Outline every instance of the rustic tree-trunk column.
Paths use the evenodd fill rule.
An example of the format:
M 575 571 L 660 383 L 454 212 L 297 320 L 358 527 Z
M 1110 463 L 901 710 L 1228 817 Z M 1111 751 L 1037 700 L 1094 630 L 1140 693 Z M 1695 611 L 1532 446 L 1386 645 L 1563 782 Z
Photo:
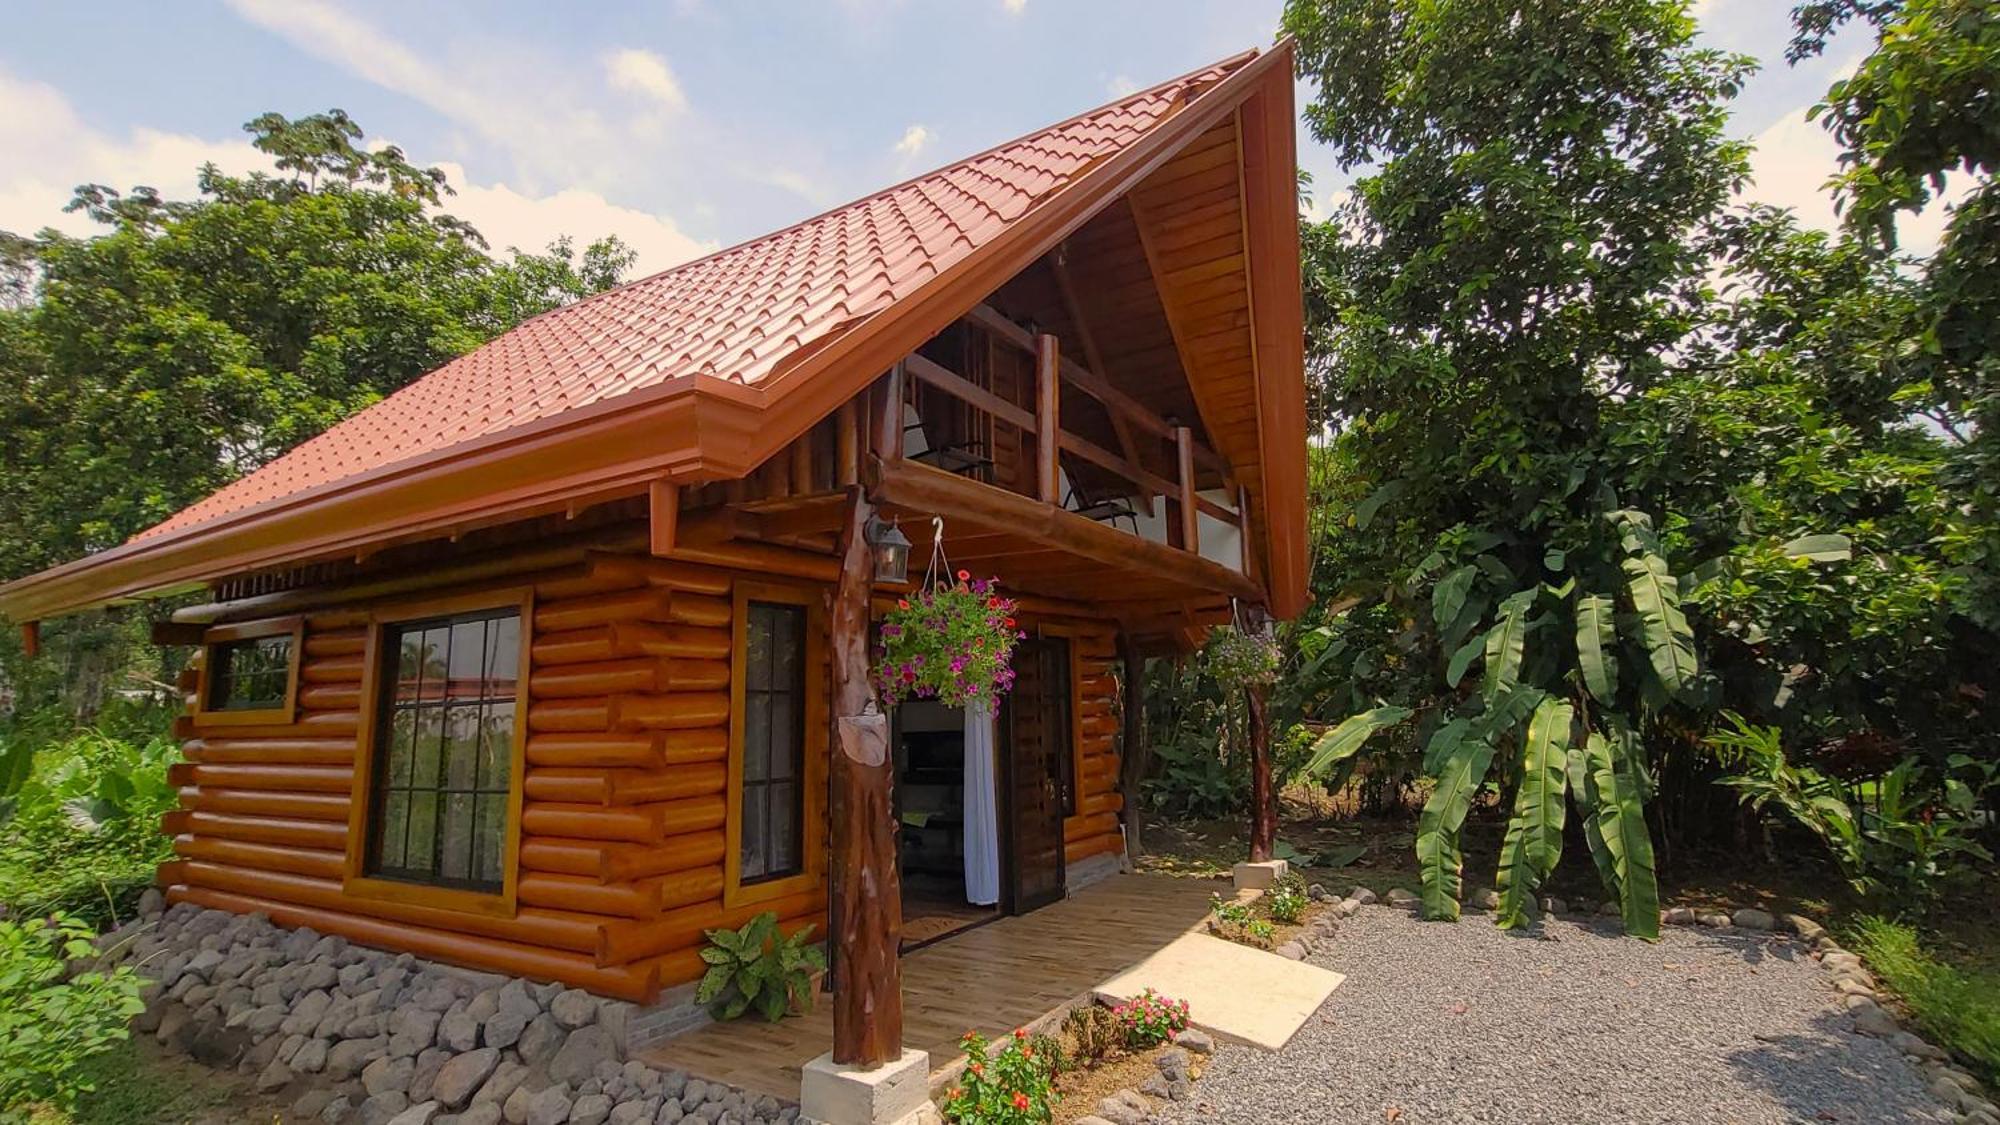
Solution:
M 900 890 L 892 806 L 893 763 L 889 753 L 887 717 L 878 707 L 867 669 L 869 607 L 874 561 L 863 530 L 875 507 L 858 487 L 849 490 L 848 509 L 840 538 L 840 572 L 831 603 L 830 634 L 834 737 L 831 758 L 831 866 L 835 932 L 834 1063 L 870 1068 L 901 1058 L 903 1017 L 899 951 L 901 924 Z
M 1267 693 L 1269 687 L 1262 683 L 1253 683 L 1245 687 L 1251 757 L 1252 804 L 1250 850 L 1252 862 L 1264 862 L 1273 858 L 1276 832 L 1276 815 L 1270 754 Z
M 1059 505 L 1064 502 L 1060 486 L 1060 351 L 1057 337 L 1043 332 L 1035 338 L 1036 366 L 1036 452 L 1038 495 L 1042 502 Z
M 1128 857 L 1142 854 L 1143 814 L 1141 800 L 1142 783 L 1150 769 L 1151 757 L 1145 726 L 1144 660 L 1132 638 L 1121 631 L 1118 641 L 1123 675 L 1121 759 L 1120 785 L 1125 822 Z

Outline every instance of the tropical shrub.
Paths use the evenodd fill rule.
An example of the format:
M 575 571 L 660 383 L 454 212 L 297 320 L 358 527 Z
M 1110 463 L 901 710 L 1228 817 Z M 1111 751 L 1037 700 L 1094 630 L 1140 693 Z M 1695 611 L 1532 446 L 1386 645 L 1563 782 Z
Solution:
M 947 1091 L 941 1111 L 947 1121 L 964 1125 L 1024 1125 L 1051 1121 L 1052 1107 L 1059 1098 L 1053 1087 L 1053 1059 L 1037 1049 L 1025 1031 L 1017 1029 L 999 1049 L 990 1051 L 987 1039 L 970 1031 L 959 1042 L 969 1061 L 959 1083 Z
M 128 1021 L 144 1008 L 138 996 L 143 982 L 127 965 L 108 972 L 92 969 L 66 977 L 67 962 L 94 955 L 91 927 L 79 920 L 60 915 L 48 919 L 0 920 L 0 1117 L 41 1103 L 66 1112 L 93 1086 L 79 1066 L 129 1036 Z
M 1877 916 L 1862 916 L 1843 932 L 1846 944 L 1865 959 L 1877 978 L 1905 1002 L 1921 1029 L 1936 1042 L 1981 1069 L 1988 1083 L 2000 1083 L 2000 977 L 1990 972 L 1966 972 L 1942 961 L 1924 949 L 1915 928 Z
M 1014 676 L 1010 661 L 1016 642 L 1025 635 L 1016 628 L 1015 603 L 999 595 L 993 579 L 971 579 L 969 573 L 960 569 L 954 582 L 931 584 L 902 600 L 883 616 L 875 675 L 877 688 L 891 705 L 912 697 L 935 699 L 947 706 L 960 707 L 975 701 L 991 703 L 1011 688 Z
M 1850 884 L 1865 897 L 1884 897 L 1895 906 L 1920 909 L 1932 902 L 1949 882 L 1972 876 L 1972 858 L 1990 866 L 1994 856 L 1976 837 L 1985 827 L 1981 806 L 1996 783 L 1995 766 L 1954 755 L 1943 772 L 1933 771 L 1907 756 L 1871 783 L 1872 802 L 1849 786 L 1813 768 L 1788 761 L 1776 727 L 1753 725 L 1732 712 L 1724 717 L 1730 728 L 1713 733 L 1708 740 L 1734 773 L 1723 778 L 1745 804 L 1760 811 L 1774 805 L 1819 839 Z
M 1250 903 L 1222 899 L 1219 893 L 1211 894 L 1211 912 L 1218 921 L 1233 924 L 1247 924 L 1254 916 Z
M 167 780 L 167 768 L 180 757 L 178 744 L 165 735 L 115 734 L 93 728 L 55 742 L 33 754 L 35 743 L 24 737 L 0 739 L 0 763 L 15 784 L 10 794 L 0 785 L 0 905 L 22 916 L 65 912 L 99 925 L 114 924 L 129 913 L 135 898 L 154 881 L 156 865 L 172 857 L 171 841 L 159 831 L 160 816 L 176 806 L 177 795 Z
M 766 910 L 737 930 L 722 928 L 705 931 L 710 942 L 699 954 L 708 967 L 697 988 L 696 1003 L 709 1004 L 716 1019 L 731 1020 L 754 1008 L 765 1020 L 775 1022 L 791 1011 L 810 1011 L 814 975 L 827 967 L 821 950 L 808 943 L 813 927 L 807 924 L 788 937 L 779 932 L 776 914 Z
M 1148 987 L 1140 995 L 1113 1008 L 1112 1014 L 1122 1030 L 1125 1044 L 1129 1049 L 1142 1050 L 1171 1040 L 1188 1026 L 1189 1005 L 1185 1000 L 1173 1000 L 1160 995 Z

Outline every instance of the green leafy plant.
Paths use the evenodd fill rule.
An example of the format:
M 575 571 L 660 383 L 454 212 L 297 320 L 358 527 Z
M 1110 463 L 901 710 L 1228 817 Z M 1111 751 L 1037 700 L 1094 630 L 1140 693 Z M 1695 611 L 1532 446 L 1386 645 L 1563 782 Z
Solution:
M 1252 920 L 1254 914 L 1251 904 L 1237 901 L 1233 899 L 1225 900 L 1217 892 L 1211 895 L 1211 913 L 1219 921 L 1232 924 L 1245 924 Z
M 776 1022 L 792 1010 L 811 1010 L 813 975 L 825 969 L 824 955 L 808 942 L 814 927 L 806 925 L 787 937 L 779 932 L 776 914 L 766 910 L 737 930 L 723 928 L 706 931 L 710 944 L 699 955 L 709 967 L 697 987 L 696 1003 L 709 1004 L 716 1019 L 735 1019 L 753 1008 L 768 1021 Z
M 1864 896 L 1884 896 L 1901 908 L 1927 907 L 1951 879 L 1967 875 L 1966 858 L 1992 864 L 1992 853 L 1976 838 L 1985 826 L 1980 807 L 1995 784 L 1994 766 L 1955 755 L 1941 774 L 1924 768 L 1912 757 L 1903 758 L 1874 784 L 1873 802 L 1861 800 L 1842 782 L 1787 758 L 1777 728 L 1750 723 L 1734 713 L 1726 713 L 1727 728 L 1710 734 L 1709 741 L 1733 772 L 1722 781 L 1739 792 L 1742 802 L 1759 811 L 1775 806 L 1819 839 L 1851 885 Z
M 1028 1045 L 1033 1057 L 1044 1060 L 1053 1079 L 1073 1069 L 1075 1061 L 1061 1036 L 1043 1033 L 1029 1035 Z
M 935 699 L 948 706 L 959 707 L 974 701 L 992 702 L 1012 686 L 1015 674 L 1011 666 L 1012 651 L 1022 635 L 1014 617 L 1015 603 L 997 593 L 997 584 L 992 579 L 973 579 L 962 569 L 954 582 L 931 584 L 902 600 L 883 616 L 875 674 L 877 688 L 892 705 L 912 697 Z
M 1086 1003 L 1073 1008 L 1064 1016 L 1063 1029 L 1074 1048 L 1074 1057 L 1086 1065 L 1094 1065 L 1102 1061 L 1121 1046 L 1123 1041 L 1122 1029 L 1107 1007 L 1094 1003 Z
M 93 968 L 67 976 L 66 963 L 94 956 L 91 927 L 78 920 L 58 914 L 48 920 L 0 920 L 0 1106 L 12 1111 L 42 1103 L 67 1112 L 93 1085 L 81 1065 L 129 1037 L 127 1022 L 144 1008 L 138 994 L 144 982 L 127 965 L 108 972 Z
M 1290 925 L 1297 924 L 1303 916 L 1308 904 L 1308 896 L 1302 888 L 1290 885 L 1280 884 L 1272 887 L 1263 897 L 1263 904 L 1271 919 L 1279 923 Z
M 133 899 L 154 881 L 157 864 L 172 857 L 171 841 L 159 831 L 159 817 L 177 805 L 177 795 L 167 780 L 168 767 L 179 758 L 179 745 L 166 736 L 121 735 L 101 730 L 87 730 L 47 744 L 35 755 L 27 751 L 34 744 L 25 738 L 8 738 L 0 743 L 17 774 L 14 793 L 0 799 L 0 904 L 24 916 L 63 911 L 96 924 L 114 924 L 128 912 Z
M 1188 1026 L 1189 1006 L 1185 1000 L 1174 1000 L 1160 995 L 1148 987 L 1140 995 L 1114 1007 L 1111 1014 L 1122 1029 L 1125 1045 L 1132 1050 L 1143 1050 L 1171 1040 Z
M 1022 1125 L 1047 1122 L 1052 1119 L 1052 1106 L 1060 1099 L 1053 1086 L 1054 1059 L 1037 1048 L 1025 1030 L 1018 1030 L 996 1050 L 990 1048 L 986 1038 L 968 1031 L 959 1044 L 969 1060 L 958 1084 L 947 1091 L 941 1109 L 945 1120 L 962 1125 Z
M 1925 949 L 1915 928 L 1877 916 L 1860 916 L 1843 933 L 1847 945 L 1865 959 L 1877 978 L 1905 1002 L 1922 1030 L 1942 1046 L 1979 1067 L 1988 1083 L 2000 1082 L 2000 978 L 1989 972 L 1967 972 L 1943 961 Z

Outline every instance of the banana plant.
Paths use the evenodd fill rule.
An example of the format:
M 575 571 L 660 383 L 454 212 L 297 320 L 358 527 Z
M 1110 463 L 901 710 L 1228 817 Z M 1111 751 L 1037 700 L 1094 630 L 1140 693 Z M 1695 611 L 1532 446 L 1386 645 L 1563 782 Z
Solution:
M 1636 730 L 1649 712 L 1701 689 L 1693 632 L 1681 604 L 1681 583 L 1669 567 L 1645 512 L 1618 509 L 1605 515 L 1599 533 L 1576 549 L 1542 551 L 1536 567 L 1509 566 L 1506 537 L 1480 532 L 1458 539 L 1455 558 L 1433 555 L 1417 568 L 1414 586 L 1427 585 L 1449 702 L 1426 718 L 1425 769 L 1436 783 L 1420 817 L 1415 847 L 1422 877 L 1424 917 L 1447 920 L 1459 917 L 1463 866 L 1460 836 L 1463 822 L 1499 762 L 1501 777 L 1518 779 L 1497 873 L 1500 925 L 1522 927 L 1538 914 L 1539 893 L 1558 865 L 1572 808 L 1608 897 L 1616 898 L 1628 934 L 1657 940 L 1659 917 L 1653 850 L 1644 812 L 1650 787 Z M 1381 705 L 1345 719 L 1317 741 L 1306 772 L 1322 778 L 1358 754 L 1373 736 L 1419 718 L 1412 708 Z

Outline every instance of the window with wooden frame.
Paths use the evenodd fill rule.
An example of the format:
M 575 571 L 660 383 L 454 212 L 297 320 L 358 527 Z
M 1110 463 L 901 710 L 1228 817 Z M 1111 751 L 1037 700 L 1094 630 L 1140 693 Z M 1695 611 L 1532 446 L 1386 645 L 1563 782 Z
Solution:
M 529 599 L 521 593 L 497 604 L 493 598 L 456 599 L 377 616 L 370 629 L 369 700 L 351 830 L 348 889 L 353 893 L 450 908 L 511 913 L 513 907 L 525 721 Z
M 826 672 L 821 639 L 825 632 L 818 591 L 782 585 L 738 582 L 733 613 L 732 718 L 728 780 L 725 899 L 727 905 L 762 901 L 798 892 L 817 881 L 822 863 Z
M 302 619 L 296 617 L 216 627 L 208 631 L 193 713 L 197 725 L 287 725 L 294 721 L 302 635 Z

